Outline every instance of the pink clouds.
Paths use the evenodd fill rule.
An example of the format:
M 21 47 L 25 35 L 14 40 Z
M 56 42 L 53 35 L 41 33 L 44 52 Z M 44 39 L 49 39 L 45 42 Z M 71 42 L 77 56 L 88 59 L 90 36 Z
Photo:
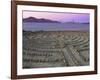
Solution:
M 54 12 L 45 12 L 41 11 L 43 12 L 35 11 L 23 11 L 23 18 L 32 17 L 40 18 L 44 18 L 58 21 L 65 22 L 75 21 L 76 22 L 89 22 L 89 14 L 85 14 L 75 13 L 68 13 Z

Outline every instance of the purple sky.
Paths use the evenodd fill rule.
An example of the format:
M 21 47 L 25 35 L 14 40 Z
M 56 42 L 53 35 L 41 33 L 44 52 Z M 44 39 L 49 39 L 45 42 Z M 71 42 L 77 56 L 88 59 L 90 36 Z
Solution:
M 85 23 L 90 22 L 89 19 L 90 21 L 89 17 L 90 19 L 90 15 L 86 13 L 70 13 L 64 12 L 66 13 L 62 12 L 63 13 L 59 12 L 45 12 L 41 11 L 43 12 L 37 11 L 23 11 L 23 18 L 34 17 L 38 18 L 42 18 L 49 19 L 62 22 L 72 22 L 72 21 L 76 22 L 80 22 L 84 23 L 85 21 Z

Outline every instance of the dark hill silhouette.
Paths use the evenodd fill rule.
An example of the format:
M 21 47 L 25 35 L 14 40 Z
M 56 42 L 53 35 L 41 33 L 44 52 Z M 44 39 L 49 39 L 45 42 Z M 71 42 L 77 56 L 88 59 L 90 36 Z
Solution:
M 61 23 L 58 21 L 54 21 L 49 19 L 41 18 L 40 19 L 33 17 L 28 17 L 30 18 L 25 18 L 24 17 L 23 22 L 42 22 L 55 23 Z

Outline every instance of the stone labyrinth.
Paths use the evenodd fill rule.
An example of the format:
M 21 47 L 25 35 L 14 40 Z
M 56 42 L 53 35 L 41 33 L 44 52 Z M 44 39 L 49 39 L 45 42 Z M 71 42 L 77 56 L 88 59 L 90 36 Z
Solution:
M 48 31 L 32 32 L 24 31 L 23 34 L 23 68 L 34 68 L 51 67 L 57 67 L 74 66 L 84 66 L 89 65 L 89 34 L 88 32 L 68 31 Z

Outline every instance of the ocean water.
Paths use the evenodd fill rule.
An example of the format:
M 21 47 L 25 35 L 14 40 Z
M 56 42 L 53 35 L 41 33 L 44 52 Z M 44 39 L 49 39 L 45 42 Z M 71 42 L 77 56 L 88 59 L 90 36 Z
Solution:
M 68 30 L 71 31 L 69 30 L 74 31 L 89 31 L 89 24 L 77 23 L 45 23 L 41 22 L 43 23 L 33 22 L 24 22 L 23 25 L 23 30 L 28 31 L 41 31 L 39 30 L 46 31 L 59 31 Z

